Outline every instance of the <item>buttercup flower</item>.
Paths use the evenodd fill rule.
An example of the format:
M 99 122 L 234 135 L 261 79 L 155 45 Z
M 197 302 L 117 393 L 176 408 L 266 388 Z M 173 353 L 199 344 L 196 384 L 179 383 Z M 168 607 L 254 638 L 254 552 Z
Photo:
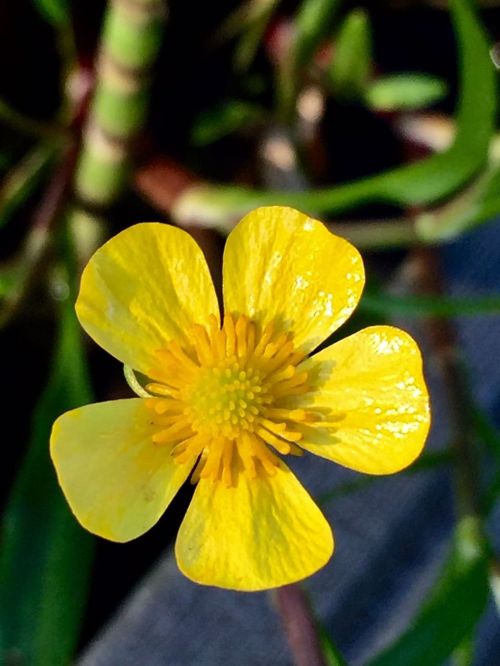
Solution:
M 314 354 L 314 350 L 349 317 L 358 302 L 365 282 L 361 256 L 349 242 L 330 233 L 321 223 L 287 207 L 268 207 L 255 210 L 242 220 L 227 238 L 223 267 L 223 317 L 202 251 L 185 231 L 159 223 L 138 224 L 116 235 L 95 253 L 84 270 L 75 310 L 83 327 L 98 344 L 122 362 L 148 378 L 140 397 L 89 405 L 63 414 L 54 425 L 50 447 L 59 481 L 74 514 L 86 529 L 109 540 L 123 542 L 138 537 L 156 523 L 178 490 L 189 477 L 197 488 L 179 531 L 175 549 L 178 566 L 187 577 L 200 583 L 241 590 L 269 589 L 302 579 L 325 565 L 333 551 L 333 534 L 324 516 L 283 460 L 288 456 L 309 452 L 365 473 L 384 474 L 402 470 L 420 454 L 429 428 L 428 398 L 418 347 L 406 332 L 386 325 L 367 328 Z

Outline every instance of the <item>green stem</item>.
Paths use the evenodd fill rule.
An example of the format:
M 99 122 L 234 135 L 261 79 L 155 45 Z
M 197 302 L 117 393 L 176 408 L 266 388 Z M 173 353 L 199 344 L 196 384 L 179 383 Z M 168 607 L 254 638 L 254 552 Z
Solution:
M 106 13 L 96 73 L 96 86 L 84 133 L 83 144 L 75 179 L 75 191 L 79 200 L 92 206 L 106 207 L 112 204 L 121 192 L 127 179 L 131 143 L 143 126 L 148 106 L 151 71 L 160 47 L 166 8 L 163 0 L 114 0 L 109 5 Z

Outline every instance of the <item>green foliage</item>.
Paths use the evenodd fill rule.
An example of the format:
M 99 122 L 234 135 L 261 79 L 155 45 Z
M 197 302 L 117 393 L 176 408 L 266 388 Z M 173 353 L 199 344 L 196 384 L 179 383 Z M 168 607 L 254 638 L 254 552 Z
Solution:
M 54 146 L 45 143 L 35 147 L 19 163 L 12 167 L 4 179 L 0 188 L 0 228 L 6 224 L 40 184 L 49 166 L 53 163 L 57 150 Z
M 33 0 L 34 5 L 45 19 L 54 25 L 60 25 L 69 21 L 69 17 L 70 9 L 69 0 Z
M 252 127 L 262 120 L 264 113 L 262 109 L 255 105 L 244 101 L 236 100 L 229 100 L 199 115 L 192 129 L 192 141 L 194 145 L 201 146 L 208 145 L 232 133 L 244 128 L 247 129 Z
M 280 71 L 278 87 L 280 114 L 285 120 L 292 115 L 296 96 L 301 84 L 302 74 L 304 68 L 311 64 L 311 60 L 322 40 L 326 38 L 332 27 L 335 16 L 341 4 L 341 0 L 303 0 L 295 20 L 295 35 L 290 53 L 286 57 Z
M 471 298 L 420 296 L 409 295 L 401 296 L 378 292 L 365 292 L 359 306 L 361 311 L 372 314 L 382 314 L 386 316 L 397 315 L 420 317 L 443 317 L 489 315 L 500 315 L 500 295 L 469 297 Z
M 335 41 L 334 51 L 328 73 L 332 88 L 336 96 L 345 99 L 356 99 L 361 97 L 367 86 L 372 67 L 372 39 L 368 14 L 360 9 L 354 9 L 346 18 L 342 24 Z
M 48 384 L 41 396 L 33 416 L 32 433 L 27 455 L 15 484 L 4 518 L 1 542 L 0 571 L 0 663 L 7 663 L 10 659 L 33 666 L 64 666 L 69 663 L 77 641 L 86 596 L 93 549 L 93 538 L 79 526 L 72 515 L 58 486 L 53 467 L 49 458 L 48 444 L 52 423 L 61 412 L 91 400 L 88 375 L 80 337 L 80 329 L 71 303 L 67 302 L 62 310 L 59 336 Z
M 440 666 L 464 640 L 470 636 L 485 607 L 488 596 L 488 575 L 486 559 L 482 549 L 476 547 L 475 524 L 464 522 L 457 531 L 456 544 L 440 575 L 438 584 L 415 618 L 410 626 L 396 642 L 371 661 L 367 666 Z
M 273 15 L 279 4 L 280 0 L 253 0 L 253 2 L 245 2 L 234 14 L 230 16 L 226 24 L 223 28 L 227 32 L 237 32 L 242 25 L 244 26 L 239 42 L 235 50 L 234 64 L 237 71 L 244 72 L 248 69 L 254 59 L 262 40 L 265 31 Z
M 485 169 L 470 183 L 459 192 L 455 197 L 438 208 L 434 210 L 427 211 L 417 216 L 415 223 L 415 228 L 418 236 L 428 242 L 433 242 L 453 239 L 485 219 L 485 206 L 488 211 L 487 196 L 490 181 L 495 173 L 495 168 L 490 166 Z
M 325 666 L 347 666 L 347 663 L 334 643 L 329 635 L 322 626 L 318 626 L 318 631 L 321 643 L 321 647 L 323 652 L 323 656 L 326 663 Z
M 213 224 L 216 219 L 219 228 L 228 230 L 241 214 L 259 205 L 290 205 L 315 214 L 336 214 L 377 200 L 405 206 L 420 206 L 429 204 L 451 194 L 476 174 L 486 164 L 491 137 L 493 133 L 496 109 L 496 77 L 490 60 L 487 40 L 467 0 L 454 0 L 451 5 L 461 56 L 461 93 L 457 118 L 457 131 L 454 143 L 446 152 L 355 182 L 329 188 L 299 192 L 261 191 L 238 187 L 208 187 L 189 190 L 180 198 L 174 214 L 181 223 L 185 219 L 197 219 L 200 223 Z
M 377 111 L 404 111 L 417 110 L 431 105 L 442 99 L 447 93 L 447 87 L 444 81 L 434 76 L 420 73 L 401 73 L 394 75 L 381 77 L 372 83 L 367 89 L 365 95 L 365 101 L 371 108 Z
M 296 35 L 294 50 L 294 55 L 296 63 L 300 66 L 304 66 L 310 63 L 310 61 L 321 40 L 325 38 L 332 26 L 336 14 L 341 4 L 340 0 L 304 0 L 301 4 L 295 23 Z

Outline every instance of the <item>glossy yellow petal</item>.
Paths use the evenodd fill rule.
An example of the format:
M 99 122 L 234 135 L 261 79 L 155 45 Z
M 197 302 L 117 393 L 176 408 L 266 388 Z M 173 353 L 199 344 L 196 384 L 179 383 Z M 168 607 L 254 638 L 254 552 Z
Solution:
M 206 479 L 201 479 L 180 529 L 176 544 L 176 558 L 181 571 L 189 578 L 198 583 L 239 590 L 254 591 L 282 586 L 309 576 L 326 564 L 333 551 L 333 539 L 330 527 L 319 509 L 293 473 L 282 463 L 273 476 L 263 475 L 250 480 L 245 473 L 238 473 L 233 486 L 228 488 L 221 483 Z
M 194 464 L 194 460 L 183 465 L 176 464 L 165 447 L 152 444 L 151 413 L 142 399 L 129 399 L 93 404 L 65 413 L 57 419 L 53 427 L 51 439 L 51 454 L 62 489 L 73 512 L 81 524 L 91 532 L 110 540 L 124 542 L 141 535 L 156 523 L 189 474 Z
M 309 429 L 300 444 L 308 451 L 359 471 L 374 474 L 383 474 L 399 471 L 414 461 L 423 448 L 430 424 L 429 399 L 423 375 L 421 354 L 415 342 L 405 331 L 389 326 L 374 326 L 363 330 L 323 350 L 306 363 L 320 373 L 316 383 L 318 389 L 313 398 L 314 406 L 324 412 L 328 424 Z
M 172 339 L 185 340 L 190 326 L 195 323 L 207 324 L 211 313 L 219 317 L 218 302 L 206 262 L 200 248 L 187 232 L 165 224 L 145 223 L 130 227 L 105 243 L 92 257 L 83 272 L 80 291 L 76 305 L 77 315 L 84 329 L 103 348 L 124 363 L 149 376 L 157 363 L 156 351 Z
M 361 257 L 356 249 L 347 241 L 330 233 L 323 224 L 293 209 L 277 206 L 259 208 L 247 215 L 235 228 L 228 237 L 224 254 L 223 274 L 224 280 L 224 303 L 226 311 L 245 314 L 263 324 L 275 320 L 286 330 L 294 333 L 295 345 L 306 351 L 312 351 L 348 318 L 358 303 L 364 284 L 364 270 Z

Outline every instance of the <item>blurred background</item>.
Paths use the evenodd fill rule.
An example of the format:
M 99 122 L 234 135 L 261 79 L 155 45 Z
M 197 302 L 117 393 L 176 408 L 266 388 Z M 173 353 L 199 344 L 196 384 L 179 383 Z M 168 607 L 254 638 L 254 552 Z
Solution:
M 425 453 L 411 468 L 394 477 L 368 478 L 318 460 L 300 459 L 297 471 L 334 526 L 338 549 L 329 566 L 303 585 L 322 647 L 321 664 L 422 665 L 444 664 L 494 666 L 500 663 L 500 510 L 500 224 L 500 141 L 496 133 L 497 69 L 500 64 L 500 2 L 463 0 L 252 0 L 203 3 L 192 0 L 23 0 L 0 3 L 0 310 L 3 445 L 0 469 L 0 663 L 13 666 L 79 663 L 84 665 L 309 664 L 290 640 L 290 620 L 275 594 L 247 595 L 196 587 L 177 572 L 171 547 L 193 489 L 185 487 L 156 526 L 139 540 L 121 546 L 96 539 L 79 528 L 66 506 L 48 456 L 51 423 L 63 411 L 93 401 L 130 396 L 121 366 L 83 336 L 72 312 L 81 269 L 93 251 L 109 236 L 141 220 L 159 220 L 186 228 L 202 246 L 218 286 L 224 237 L 245 212 L 261 204 L 288 204 L 313 215 L 359 246 L 367 263 L 367 287 L 358 311 L 340 332 L 340 337 L 373 323 L 392 322 L 410 331 L 421 343 L 432 398 L 433 428 Z

